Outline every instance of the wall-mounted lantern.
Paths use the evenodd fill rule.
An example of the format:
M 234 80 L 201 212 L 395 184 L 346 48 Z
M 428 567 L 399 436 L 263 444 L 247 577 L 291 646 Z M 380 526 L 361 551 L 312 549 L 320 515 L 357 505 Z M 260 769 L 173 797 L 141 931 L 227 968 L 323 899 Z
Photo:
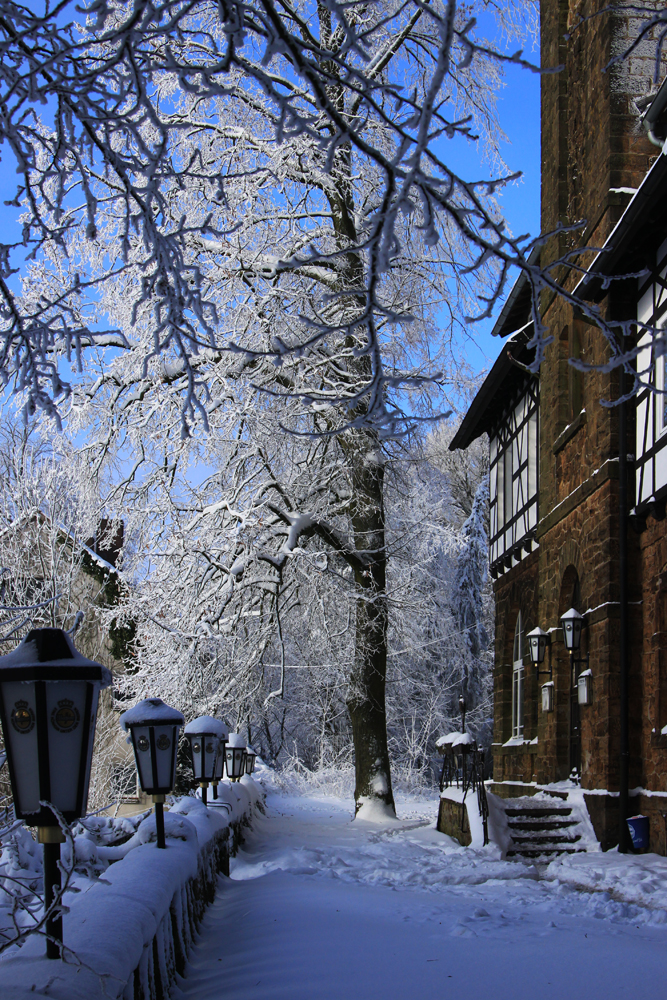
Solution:
M 246 766 L 245 773 L 250 775 L 254 772 L 257 754 L 249 744 L 246 749 Z
M 192 721 L 185 726 L 184 733 L 189 742 L 193 774 L 194 778 L 199 784 L 202 790 L 202 801 L 207 804 L 207 791 L 209 783 L 214 780 L 217 757 L 226 733 L 226 727 L 219 720 L 204 715 Z
M 579 650 L 583 623 L 583 616 L 572 607 L 562 615 L 560 620 L 562 629 L 564 644 L 569 653 L 573 653 Z
M 230 733 L 226 749 L 226 766 L 227 776 L 234 781 L 238 781 L 245 771 L 245 764 L 246 744 L 242 736 L 238 733 Z
M 590 669 L 586 669 L 580 674 L 577 680 L 577 686 L 578 704 L 586 706 L 592 704 L 592 673 Z
M 175 781 L 177 751 L 180 729 L 185 720 L 181 713 L 167 705 L 160 698 L 144 699 L 133 708 L 123 713 L 120 720 L 123 730 L 130 733 L 140 785 L 144 792 L 151 795 L 155 807 L 157 848 L 165 849 L 163 805 L 167 794 L 173 789 Z
M 15 650 L 0 657 L 0 712 L 16 818 L 37 827 L 37 840 L 44 845 L 44 883 L 46 912 L 50 909 L 61 886 L 60 845 L 65 839 L 54 812 L 40 803 L 51 802 L 69 824 L 86 814 L 99 691 L 112 683 L 109 669 L 77 652 L 70 635 L 58 628 L 32 629 Z M 62 939 L 62 916 L 58 914 L 47 919 L 47 958 L 60 958 Z
M 211 783 L 213 790 L 213 798 L 217 799 L 218 796 L 217 789 L 219 782 L 224 777 L 225 757 L 225 747 L 229 734 L 228 728 L 222 723 L 224 734 L 221 740 L 220 747 L 216 761 L 214 777 Z
M 538 626 L 528 633 L 526 637 L 528 641 L 529 653 L 531 661 L 535 668 L 536 675 L 539 679 L 540 674 L 547 674 L 551 679 L 552 675 L 551 657 L 549 661 L 549 669 L 541 672 L 540 667 L 544 661 L 547 647 L 551 647 L 550 635 Z
M 541 686 L 542 702 L 542 711 L 546 713 L 553 712 L 554 710 L 554 681 L 550 681 Z

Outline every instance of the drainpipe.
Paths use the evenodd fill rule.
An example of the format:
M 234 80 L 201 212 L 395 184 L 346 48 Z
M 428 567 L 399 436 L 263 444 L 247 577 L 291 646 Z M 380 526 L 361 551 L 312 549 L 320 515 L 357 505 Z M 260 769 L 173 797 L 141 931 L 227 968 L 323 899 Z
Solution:
M 619 852 L 628 853 L 630 846 L 630 836 L 627 824 L 629 794 L 629 722 L 628 699 L 628 582 L 627 578 L 628 544 L 627 528 L 628 524 L 628 504 L 627 489 L 628 485 L 627 462 L 627 403 L 622 401 L 619 406 L 619 548 L 620 646 L 619 652 L 620 664 L 619 688 L 620 700 L 619 820 Z M 625 395 L 625 371 L 621 368 L 619 389 L 621 398 Z

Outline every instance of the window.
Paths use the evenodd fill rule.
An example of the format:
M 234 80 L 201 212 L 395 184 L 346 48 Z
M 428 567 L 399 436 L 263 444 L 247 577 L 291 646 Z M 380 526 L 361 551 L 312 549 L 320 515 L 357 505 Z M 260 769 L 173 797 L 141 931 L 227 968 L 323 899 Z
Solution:
M 655 367 L 656 401 L 656 429 L 657 435 L 662 435 L 667 429 L 667 381 L 665 378 L 665 369 L 666 357 L 665 359 L 663 338 L 661 337 L 655 341 L 655 352 L 656 356 Z
M 512 738 L 523 737 L 523 692 L 524 678 L 522 617 L 519 611 L 515 630 L 513 648 L 512 695 Z
M 489 455 L 490 459 L 490 526 L 489 549 L 491 566 L 494 574 L 510 567 L 512 559 L 521 559 L 533 549 L 531 545 L 538 519 L 538 473 L 539 451 L 538 406 L 538 384 L 535 378 L 526 379 L 519 395 L 510 399 L 506 409 L 499 419 L 495 432 L 490 435 Z

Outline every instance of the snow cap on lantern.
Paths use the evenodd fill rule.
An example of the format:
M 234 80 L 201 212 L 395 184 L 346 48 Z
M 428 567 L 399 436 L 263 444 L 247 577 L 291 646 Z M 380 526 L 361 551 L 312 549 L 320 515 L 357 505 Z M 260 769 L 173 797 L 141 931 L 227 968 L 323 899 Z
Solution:
M 234 780 L 238 780 L 243 775 L 245 768 L 245 763 L 246 743 L 240 733 L 230 733 L 225 751 L 226 755 L 226 768 L 228 777 Z
M 120 720 L 121 728 L 129 732 L 134 751 L 137 770 L 141 787 L 145 793 L 155 795 L 164 795 L 174 788 L 177 750 L 180 728 L 184 723 L 184 717 L 180 712 L 167 705 L 159 698 L 149 698 L 140 702 L 131 709 L 123 713 Z
M 209 716 L 203 716 L 193 720 L 184 727 L 184 734 L 189 741 L 190 747 L 193 775 L 200 784 L 208 783 L 214 779 L 217 757 L 226 736 L 227 728 L 221 721 Z
M 85 657 L 77 650 L 70 636 L 60 628 L 32 629 L 13 651 L 0 657 L 0 713 L 8 761 L 16 817 L 32 825 L 43 827 L 58 826 L 54 812 L 40 804 L 40 800 L 52 803 L 69 823 L 85 814 L 86 810 L 99 692 L 113 682 L 110 671 L 101 664 Z

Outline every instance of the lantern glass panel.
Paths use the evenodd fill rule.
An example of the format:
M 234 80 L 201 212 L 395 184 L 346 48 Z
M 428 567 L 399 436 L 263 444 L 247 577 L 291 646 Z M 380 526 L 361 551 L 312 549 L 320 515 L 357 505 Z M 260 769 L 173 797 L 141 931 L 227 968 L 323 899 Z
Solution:
M 175 781 L 176 755 L 179 727 L 171 725 L 155 725 L 154 730 L 156 770 L 157 774 L 157 786 L 161 789 L 165 788 L 171 790 L 174 786 Z
M 150 743 L 150 726 L 133 726 L 131 732 L 135 756 L 137 771 L 141 788 L 144 792 L 153 787 L 152 758 Z
M 195 779 L 200 782 L 210 782 L 214 778 L 216 759 L 221 741 L 217 735 L 205 734 L 187 734 L 190 741 L 193 774 Z
M 168 724 L 145 726 L 136 725 L 131 727 L 137 769 L 142 790 L 151 794 L 164 793 L 172 789 L 175 783 L 176 753 L 179 727 Z
M 225 756 L 226 758 L 225 749 L 225 741 L 223 739 L 220 743 L 219 753 L 216 759 L 215 774 L 215 780 L 220 780 L 224 777 Z
M 87 743 L 83 748 L 83 737 L 91 732 L 91 703 L 87 704 L 89 685 L 85 682 L 46 682 L 46 715 L 48 731 L 50 785 L 51 801 L 64 813 L 76 811 L 81 767 L 86 768 L 87 762 L 81 760 L 82 750 L 88 750 Z M 86 802 L 81 806 L 85 813 Z M 84 776 L 84 786 L 88 784 Z
M 6 722 L 4 729 L 5 739 L 9 744 L 15 778 L 14 785 L 16 810 L 18 815 L 26 815 L 39 812 L 40 808 L 38 737 L 36 722 L 36 708 L 35 683 L 5 682 L 3 688 L 4 715 Z
M 253 752 L 246 752 L 246 774 L 252 774 L 254 770 L 255 766 L 255 762 L 256 756 Z
M 244 760 L 245 748 L 241 747 L 226 747 L 226 765 L 228 777 L 236 779 L 242 775 L 244 770 Z
M 561 618 L 561 624 L 564 644 L 568 651 L 573 652 L 579 650 L 583 620 L 582 616 L 574 609 L 570 609 Z

